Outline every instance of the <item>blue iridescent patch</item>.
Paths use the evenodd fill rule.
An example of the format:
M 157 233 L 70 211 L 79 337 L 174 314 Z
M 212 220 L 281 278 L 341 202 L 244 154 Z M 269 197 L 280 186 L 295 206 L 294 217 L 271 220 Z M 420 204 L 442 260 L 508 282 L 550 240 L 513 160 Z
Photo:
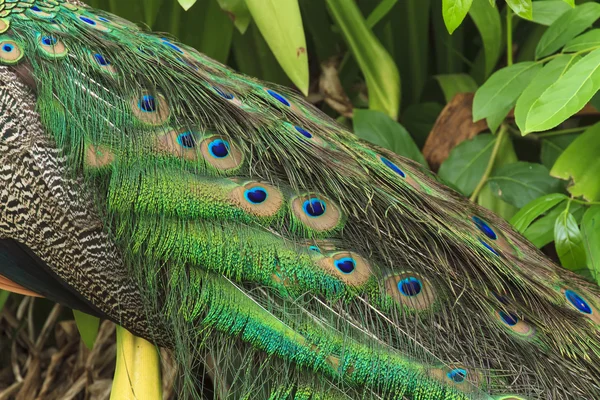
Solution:
M 95 55 L 94 53 L 94 58 L 96 61 L 100 66 L 106 66 L 110 65 L 110 63 L 102 54 L 96 53 Z
M 319 247 L 317 246 L 311 245 L 309 248 L 310 251 L 315 251 L 313 252 L 321 253 L 321 251 Z
M 301 134 L 307 138 L 309 138 L 309 139 L 313 137 L 313 135 L 309 132 L 303 128 L 299 126 L 295 126 L 294 128 Z
M 290 107 L 290 103 L 289 102 L 285 97 L 278 93 L 270 89 L 266 91 L 268 92 L 267 93 L 284 105 L 288 107 Z
M 303 209 L 306 214 L 311 217 L 317 217 L 322 216 L 325 212 L 326 208 L 326 204 L 322 199 L 316 198 L 311 198 L 307 200 L 303 204 Z
M 398 282 L 398 289 L 403 296 L 411 297 L 419 294 L 422 290 L 422 283 L 418 278 L 414 277 L 408 277 L 403 279 Z
M 196 145 L 196 141 L 194 136 L 193 133 L 188 131 L 189 132 L 184 132 L 179 134 L 177 138 L 178 143 L 183 147 L 186 148 L 194 148 Z
M 493 229 L 484 221 L 478 217 L 473 215 L 472 220 L 478 229 L 490 239 L 492 240 L 496 240 L 497 236 Z
M 98 16 L 97 19 L 102 22 L 110 23 L 111 21 L 109 19 L 102 17 Z
M 571 290 L 565 290 L 565 296 L 568 301 L 580 312 L 586 314 L 592 314 L 592 309 L 590 305 L 580 295 L 575 292 Z
M 41 39 L 41 43 L 46 46 L 52 46 L 56 44 L 57 43 L 57 39 L 55 37 L 51 36 L 43 36 Z
M 184 54 L 184 51 L 179 47 L 169 41 L 165 39 L 163 39 L 163 44 L 178 52 L 182 54 Z
M 502 311 L 498 311 L 498 313 L 500 317 L 505 324 L 509 326 L 513 326 L 517 324 L 519 320 L 517 316 L 511 313 L 506 313 Z
M 492 247 L 488 243 L 481 239 L 479 239 L 480 243 L 491 252 L 497 256 L 499 256 L 499 253 Z
M 216 158 L 224 158 L 228 156 L 230 147 L 229 143 L 221 139 L 216 139 L 208 144 L 208 149 L 211 155 Z
M 2 48 L 4 52 L 5 52 L 9 53 L 13 51 L 15 47 L 14 46 L 13 44 L 7 43 L 5 44 L 4 44 Z
M 267 190 L 261 187 L 254 187 L 246 190 L 244 194 L 245 197 L 250 203 L 257 204 L 263 203 L 267 198 L 268 196 Z
M 447 376 L 449 379 L 456 383 L 460 383 L 464 382 L 467 376 L 467 372 L 465 369 L 459 368 L 455 368 L 448 373 Z
M 150 95 L 143 95 L 138 104 L 139 108 L 144 112 L 155 112 L 157 109 L 156 100 L 154 96 Z
M 386 166 L 399 175 L 404 178 L 406 177 L 406 174 L 396 165 L 385 157 L 380 157 L 380 159 Z
M 231 100 L 235 97 L 232 93 L 226 92 L 219 88 L 220 87 L 213 86 L 213 88 L 219 95 L 227 100 Z
M 79 16 L 79 19 L 84 22 L 88 24 L 93 26 L 96 25 L 96 21 L 93 20 L 85 16 Z
M 350 257 L 345 257 L 334 261 L 334 264 L 337 269 L 341 272 L 345 274 L 349 274 L 353 272 L 354 271 L 356 267 L 356 263 L 354 259 Z

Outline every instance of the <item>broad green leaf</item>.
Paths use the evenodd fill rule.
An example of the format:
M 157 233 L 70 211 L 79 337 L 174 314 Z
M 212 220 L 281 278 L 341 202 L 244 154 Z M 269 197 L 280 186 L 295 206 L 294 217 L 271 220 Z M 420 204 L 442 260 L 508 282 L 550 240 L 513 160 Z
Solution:
M 525 124 L 527 115 L 533 104 L 544 92 L 551 85 L 563 74 L 571 63 L 572 56 L 562 55 L 546 64 L 538 74 L 534 77 L 518 99 L 516 103 L 514 115 L 515 115 L 515 121 L 522 133 L 525 131 Z
M 355 109 L 353 113 L 353 124 L 355 134 L 361 138 L 393 151 L 397 154 L 410 158 L 426 166 L 428 166 L 423 156 L 405 128 L 385 114 L 378 111 Z
M 96 317 L 90 315 L 77 310 L 73 310 L 73 313 L 78 330 L 83 341 L 87 348 L 91 350 L 98 334 L 100 320 Z
M 193 36 L 198 36 L 197 40 L 196 48 L 200 51 L 212 58 L 224 63 L 228 58 L 233 36 L 234 27 L 232 22 L 215 1 L 211 1 L 206 4 L 206 9 L 203 14 L 203 19 L 202 29 L 200 33 L 192 31 L 187 31 L 187 37 L 193 32 Z
M 558 191 L 560 188 L 560 181 L 550 176 L 547 168 L 540 164 L 529 163 L 525 162 L 517 162 L 500 168 L 489 180 L 490 186 L 495 195 L 507 202 L 519 208 L 524 206 L 531 201 L 541 196 Z
M 600 46 L 600 29 L 593 29 L 573 39 L 567 43 L 564 47 L 562 51 L 565 52 L 576 52 L 585 50 L 589 50 Z
M 572 39 L 590 27 L 600 16 L 600 4 L 590 2 L 578 6 L 563 13 L 560 17 L 556 19 L 542 37 L 536 49 L 536 58 L 540 58 L 552 54 L 561 48 Z
M 309 83 L 308 60 L 304 31 L 298 0 L 246 0 L 246 4 L 257 26 L 283 69 L 301 92 L 307 95 Z
M 575 271 L 584 269 L 586 264 L 586 255 L 582 235 L 576 220 L 567 208 L 560 214 L 555 223 L 554 235 L 554 239 L 557 253 L 561 262 L 562 266 L 570 270 Z
M 0 313 L 1 313 L 4 307 L 4 306 L 10 295 L 10 292 L 4 290 L 0 290 Z
M 547 167 L 550 171 L 553 168 L 554 164 L 559 157 L 564 151 L 580 134 L 574 133 L 576 134 L 569 134 L 546 138 L 542 140 L 542 145 L 540 158 L 543 165 Z
M 441 104 L 433 102 L 427 102 L 409 106 L 404 111 L 401 120 L 402 123 L 411 134 L 419 148 L 422 148 L 437 119 L 443 108 Z
M 472 4 L 473 0 L 442 0 L 442 13 L 445 24 L 448 31 L 451 34 L 458 28 L 466 16 Z
M 595 278 L 596 282 L 600 284 L 600 206 L 592 206 L 587 210 L 582 219 L 581 226 L 584 247 L 586 251 L 587 265 L 592 274 Z
M 530 225 L 534 220 L 563 201 L 567 199 L 566 195 L 558 193 L 554 193 L 542 196 L 530 202 L 518 211 L 519 212 L 511 218 L 510 222 L 518 232 L 523 233 Z
M 539 98 L 534 101 L 526 116 L 524 134 L 552 129 L 569 118 L 583 108 L 600 88 L 600 48 L 587 55 L 570 68 L 541 94 Z
M 495 67 L 501 54 L 502 46 L 502 27 L 500 15 L 498 9 L 484 0 L 474 0 L 469 13 L 475 24 L 480 34 L 483 43 L 485 58 L 485 77 L 489 76 Z
M 512 107 L 508 106 L 503 109 L 499 109 L 494 113 L 486 118 L 486 122 L 488 126 L 488 128 L 491 133 L 495 133 L 505 119 L 509 113 Z
M 567 202 L 563 202 L 551 210 L 544 216 L 538 219 L 529 226 L 524 232 L 524 236 L 534 244 L 538 249 L 550 243 L 554 240 L 554 228 L 557 218 L 567 207 Z M 578 204 L 571 204 L 569 209 L 574 217 L 578 220 L 581 218 L 586 208 Z
M 358 64 L 365 78 L 369 94 L 369 109 L 384 112 L 393 119 L 397 119 L 400 106 L 400 76 L 394 61 L 369 28 L 354 1 L 338 0 L 327 0 L 328 7 L 331 15 L 342 33 Z
M 251 16 L 247 6 L 245 0 L 217 0 L 221 9 L 228 13 L 228 14 L 233 21 L 235 26 L 241 34 L 245 33 L 251 20 Z
M 464 53 L 465 41 L 464 28 L 460 27 L 450 36 L 444 22 L 442 14 L 439 10 L 442 8 L 442 0 L 432 0 L 432 17 L 434 38 L 433 43 L 435 47 L 435 52 L 436 72 L 445 74 L 448 73 L 460 73 L 464 72 L 464 60 L 462 54 Z
M 398 1 L 399 0 L 382 0 L 369 15 L 366 20 L 366 23 L 369 28 L 373 28 L 388 14 Z
M 471 76 L 467 74 L 445 74 L 443 75 L 436 75 L 434 76 L 443 91 L 446 102 L 448 104 L 457 93 L 474 93 L 477 89 L 478 86 Z
M 488 181 L 483 187 L 477 198 L 477 203 L 482 206 L 492 211 L 507 220 L 511 218 L 519 209 L 510 204 L 503 201 L 493 194 Z M 518 161 L 512 141 L 511 137 L 508 135 L 502 135 L 503 140 L 499 147 L 494 163 L 492 174 L 501 167 Z
M 572 8 L 576 7 L 575 6 L 575 0 L 563 0 L 564 2 Z
M 532 21 L 539 24 L 549 26 L 555 21 L 563 14 L 571 9 L 568 4 L 567 4 L 561 0 L 556 0 L 552 1 L 533 1 L 533 16 Z
M 476 121 L 498 113 L 498 109 L 504 109 L 508 107 L 512 107 L 521 93 L 542 67 L 539 63 L 531 62 L 522 62 L 501 69 L 495 72 L 477 91 L 474 98 L 473 107 L 473 120 Z
M 188 10 L 195 4 L 197 0 L 178 0 L 179 4 L 187 11 Z
M 489 134 L 483 134 L 475 137 L 474 139 L 462 142 L 451 151 L 449 156 L 442 164 L 438 172 L 439 176 L 444 180 L 454 185 L 463 195 L 468 196 L 473 193 L 473 191 L 482 177 L 491 156 L 495 140 L 494 136 Z
M 532 20 L 532 0 L 505 0 L 509 6 L 513 11 L 517 15 L 528 20 Z
M 582 196 L 589 201 L 596 201 L 600 198 L 600 124 L 599 122 L 588 129 L 569 145 L 556 161 L 551 171 L 551 175 L 566 180 L 570 180 L 573 184 L 567 188 L 571 194 L 576 197 Z

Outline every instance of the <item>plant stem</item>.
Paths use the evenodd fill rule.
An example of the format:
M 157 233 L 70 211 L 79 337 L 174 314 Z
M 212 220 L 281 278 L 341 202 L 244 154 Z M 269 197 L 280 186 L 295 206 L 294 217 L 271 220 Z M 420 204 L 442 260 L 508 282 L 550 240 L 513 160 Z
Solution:
M 512 17 L 513 17 L 511 8 L 507 4 L 506 9 L 506 34 L 507 56 L 507 65 L 509 66 L 513 64 L 513 49 L 512 26 Z
M 570 198 L 569 201 L 572 202 L 589 206 L 600 205 L 600 202 L 598 202 L 582 200 L 574 198 Z
M 588 126 L 583 126 L 585 127 L 580 127 L 565 129 L 553 131 L 545 132 L 539 134 L 535 134 L 535 137 L 540 138 L 544 138 L 563 135 L 565 134 L 576 133 L 581 132 L 590 127 Z
M 492 153 L 489 160 L 485 171 L 477 186 L 470 197 L 470 201 L 474 202 L 477 198 L 480 192 L 486 183 L 493 169 L 498 152 L 499 152 L 500 146 L 506 135 L 507 131 L 507 127 L 503 124 L 500 129 L 497 135 L 496 141 L 493 148 Z

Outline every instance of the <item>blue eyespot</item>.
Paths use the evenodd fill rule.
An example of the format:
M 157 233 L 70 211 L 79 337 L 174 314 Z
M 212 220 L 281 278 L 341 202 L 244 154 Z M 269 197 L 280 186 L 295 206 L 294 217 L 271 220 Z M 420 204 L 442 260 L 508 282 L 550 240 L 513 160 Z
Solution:
M 178 143 L 183 147 L 186 148 L 194 148 L 196 145 L 196 141 L 194 136 L 193 133 L 188 131 L 189 132 L 184 132 L 179 134 L 177 138 Z
M 380 157 L 380 159 L 386 166 L 399 175 L 403 178 L 407 177 L 406 176 L 406 174 L 397 166 L 392 162 L 386 158 L 384 157 Z
M 165 39 L 163 39 L 163 44 L 178 52 L 182 54 L 184 54 L 184 51 L 180 48 L 174 44 L 169 41 Z
M 88 24 L 93 26 L 96 25 L 96 21 L 93 20 L 87 17 L 83 16 L 79 16 L 79 19 L 84 22 Z
M 492 240 L 496 240 L 497 236 L 493 229 L 484 221 L 478 217 L 473 215 L 472 220 L 478 229 L 490 239 Z
M 592 314 L 592 309 L 590 305 L 580 296 L 575 292 L 571 290 L 565 290 L 565 296 L 568 301 L 580 312 L 586 314 Z
M 140 100 L 138 104 L 139 108 L 144 112 L 154 112 L 157 110 L 156 101 L 155 97 L 151 95 L 144 95 Z
M 480 239 L 479 238 L 480 243 L 491 252 L 497 256 L 499 256 L 499 253 L 486 242 L 484 240 Z
M 208 149 L 211 155 L 216 158 L 224 158 L 228 156 L 230 147 L 229 143 L 221 139 L 216 139 L 208 144 Z
M 95 55 L 94 53 L 94 58 L 96 61 L 100 66 L 106 66 L 110 65 L 110 63 L 102 54 L 96 53 Z
M 246 190 L 244 194 L 245 198 L 251 203 L 255 204 L 259 204 L 264 202 L 267 199 L 268 195 L 267 191 L 264 188 L 260 187 L 254 187 Z
M 102 17 L 98 16 L 97 19 L 102 22 L 110 23 L 111 21 L 109 19 Z
M 10 53 L 11 52 L 14 50 L 14 45 L 10 44 L 4 44 L 2 48 L 4 52 Z
M 46 46 L 52 46 L 56 44 L 57 43 L 57 39 L 55 37 L 51 36 L 43 36 L 41 39 L 41 43 Z
M 509 326 L 513 326 L 517 324 L 519 320 L 517 316 L 511 313 L 506 313 L 502 311 L 498 311 L 498 313 L 503 322 Z
M 455 368 L 448 373 L 447 376 L 449 379 L 456 383 L 460 383 L 464 382 L 467 376 L 467 372 L 465 369 L 459 368 Z
M 419 294 L 422 290 L 422 284 L 420 280 L 414 277 L 408 277 L 403 279 L 398 282 L 398 289 L 403 296 L 411 297 Z
M 274 98 L 284 105 L 288 107 L 290 107 L 290 104 L 288 100 L 280 94 L 270 89 L 266 91 Z
M 353 272 L 356 267 L 356 263 L 354 259 L 349 257 L 345 257 L 338 260 L 335 260 L 334 263 L 335 267 L 341 272 L 345 274 L 349 274 Z
M 34 6 L 29 9 L 36 12 L 40 12 L 42 11 L 38 6 Z
M 219 88 L 215 86 L 213 86 L 213 89 L 222 97 L 227 100 L 231 100 L 234 99 L 235 96 L 232 94 L 228 92 L 226 92 Z
M 309 132 L 303 128 L 299 126 L 295 126 L 294 128 L 301 134 L 307 138 L 309 138 L 309 139 L 313 137 L 313 135 Z
M 313 245 L 312 244 L 309 248 L 310 251 L 315 251 L 313 252 L 321 253 L 321 251 L 319 247 Z
M 311 217 L 317 217 L 321 216 L 325 213 L 326 207 L 326 203 L 322 200 L 316 198 L 311 198 L 307 200 L 303 203 L 303 209 L 306 214 Z

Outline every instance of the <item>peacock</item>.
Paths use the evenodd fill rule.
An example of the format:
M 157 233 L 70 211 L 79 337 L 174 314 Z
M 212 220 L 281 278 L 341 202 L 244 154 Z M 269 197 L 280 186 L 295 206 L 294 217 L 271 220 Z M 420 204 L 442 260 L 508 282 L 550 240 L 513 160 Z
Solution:
M 361 140 L 290 90 L 241 75 L 170 37 L 149 32 L 128 21 L 72 0 L 0 0 L 0 245 L 0 286 L 16 292 L 44 297 L 89 314 L 110 320 L 173 353 L 181 370 L 180 399 L 201 398 L 202 365 L 209 371 L 216 398 L 247 399 L 490 399 L 600 399 L 600 289 L 550 261 L 503 220 L 457 194 L 423 166 Z

